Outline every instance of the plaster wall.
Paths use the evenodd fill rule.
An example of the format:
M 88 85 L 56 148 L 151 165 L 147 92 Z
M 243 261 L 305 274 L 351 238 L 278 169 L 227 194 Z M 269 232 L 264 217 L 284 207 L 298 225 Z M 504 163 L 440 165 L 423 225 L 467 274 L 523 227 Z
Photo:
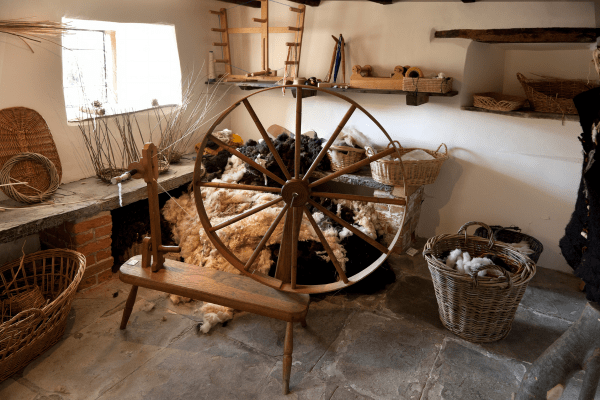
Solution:
M 323 1 L 318 8 L 308 7 L 299 76 L 324 78 L 329 66 L 333 44 L 332 35 L 344 34 L 347 45 L 346 76 L 349 81 L 352 65 L 372 65 L 377 76 L 389 76 L 395 65 L 420 66 L 426 74 L 442 72 L 454 78 L 454 87 L 460 94 L 453 98 L 431 97 L 429 103 L 418 107 L 405 106 L 405 96 L 391 95 L 349 94 L 352 98 L 372 113 L 393 138 L 406 147 L 437 148 L 443 141 L 450 150 L 450 158 L 444 165 L 436 182 L 426 187 L 418 234 L 425 237 L 457 231 L 467 221 L 482 221 L 489 224 L 518 225 L 527 233 L 539 239 L 545 246 L 539 265 L 567 272 L 571 270 L 560 254 L 558 243 L 573 209 L 580 176 L 581 149 L 577 137 L 580 132 L 579 122 L 525 119 L 462 111 L 460 105 L 472 105 L 472 94 L 492 90 L 523 95 L 515 76 L 516 72 L 584 79 L 588 76 L 591 49 L 579 46 L 574 50 L 553 50 L 532 46 L 519 49 L 476 43 L 461 39 L 433 39 L 433 31 L 459 28 L 482 29 L 528 27 L 595 27 L 595 6 L 593 2 L 479 2 L 472 4 L 457 2 L 399 2 L 385 6 L 369 2 L 347 1 Z M 304 100 L 302 130 L 314 129 L 321 137 L 329 137 L 348 108 L 346 102 L 320 94 Z M 292 129 L 295 125 L 295 101 L 289 91 L 284 97 L 279 89 L 250 99 L 263 125 L 280 124 Z M 232 64 L 244 71 L 260 71 L 260 40 L 258 35 L 233 38 Z M 231 129 L 245 138 L 260 137 L 246 111 L 240 108 L 231 114 Z M 378 146 L 387 144 L 385 137 L 363 114 L 355 113 L 347 125 L 366 133 Z M 254 26 L 251 17 L 260 17 L 260 10 L 238 7 L 229 11 L 231 27 Z M 270 2 L 271 26 L 295 25 L 293 17 L 286 7 Z M 284 38 L 271 41 L 271 68 L 280 69 L 287 54 L 280 43 L 291 40 L 291 34 L 283 34 Z M 251 92 L 232 92 L 230 102 Z M 218 34 L 213 34 L 212 41 L 219 41 Z M 590 76 L 597 79 L 592 66 Z

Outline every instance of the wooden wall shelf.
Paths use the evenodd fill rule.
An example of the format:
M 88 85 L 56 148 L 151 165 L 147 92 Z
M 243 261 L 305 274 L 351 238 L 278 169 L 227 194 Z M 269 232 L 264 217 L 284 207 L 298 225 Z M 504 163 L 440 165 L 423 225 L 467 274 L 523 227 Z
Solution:
M 467 111 L 489 113 L 507 116 L 523 118 L 544 119 L 558 120 L 575 121 L 579 121 L 579 115 L 569 114 L 564 114 L 547 113 L 531 111 L 498 111 L 469 106 L 462 106 L 461 109 Z
M 427 103 L 429 96 L 452 97 L 457 95 L 459 91 L 453 91 L 446 93 L 433 93 L 417 92 L 398 90 L 368 89 L 340 88 L 323 88 L 326 90 L 343 93 L 359 93 L 382 94 L 386 94 L 407 95 L 407 105 L 416 106 Z M 242 90 L 255 90 L 270 87 L 277 86 L 276 84 L 269 82 L 222 82 L 221 85 L 230 85 L 239 87 Z M 311 97 L 318 93 L 315 89 L 314 93 L 303 97 Z M 292 88 L 292 92 L 295 98 L 295 90 Z
M 465 29 L 447 30 L 435 32 L 435 38 L 462 38 L 485 43 L 595 43 L 600 34 L 600 29 L 594 28 L 517 28 L 515 29 L 489 29 L 485 30 Z

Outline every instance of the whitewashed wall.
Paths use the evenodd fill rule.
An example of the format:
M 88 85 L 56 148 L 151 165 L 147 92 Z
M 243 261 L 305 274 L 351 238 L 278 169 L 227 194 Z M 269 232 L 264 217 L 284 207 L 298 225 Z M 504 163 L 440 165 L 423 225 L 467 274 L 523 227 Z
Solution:
M 435 149 L 442 141 L 449 146 L 451 158 L 444 165 L 438 180 L 426 188 L 418 234 L 425 237 L 456 231 L 463 223 L 473 220 L 491 224 L 518 225 L 527 233 L 541 240 L 545 247 L 539 264 L 553 269 L 571 271 L 559 252 L 558 242 L 573 210 L 580 174 L 581 149 L 577 137 L 581 130 L 578 122 L 521 119 L 459 110 L 461 105 L 472 105 L 472 93 L 492 90 L 524 95 L 515 76 L 516 72 L 575 78 L 597 77 L 592 65 L 590 70 L 591 51 L 588 46 L 574 46 L 575 50 L 550 50 L 546 47 L 505 48 L 457 39 L 433 39 L 433 31 L 464 28 L 479 29 L 530 27 L 595 27 L 595 6 L 593 2 L 479 2 L 472 4 L 457 2 L 399 2 L 386 6 L 360 1 L 323 1 L 318 8 L 307 8 L 306 26 L 300 71 L 300 76 L 324 78 L 330 63 L 333 41 L 330 36 L 343 34 L 347 44 L 347 76 L 349 80 L 352 65 L 372 65 L 379 76 L 387 76 L 396 65 L 420 66 L 426 73 L 442 72 L 455 78 L 454 87 L 461 93 L 454 98 L 431 97 L 429 103 L 418 107 L 405 106 L 405 96 L 360 94 L 349 95 L 374 115 L 392 136 L 405 146 Z M 323 137 L 329 137 L 349 106 L 338 100 L 320 95 L 304 101 L 303 130 L 314 129 Z M 277 123 L 294 129 L 295 101 L 289 92 L 284 96 L 278 91 L 252 98 L 251 102 L 265 126 Z M 245 70 L 260 70 L 259 39 L 255 37 L 234 38 L 233 64 Z M 245 110 L 236 110 L 232 115 L 232 129 L 244 137 L 259 137 Z M 347 124 L 369 135 L 376 144 L 385 144 L 385 137 L 363 115 L 354 115 Z M 239 8 L 229 10 L 231 26 L 252 26 L 251 17 L 259 17 L 259 10 Z M 294 25 L 293 15 L 283 6 L 270 2 L 271 26 Z M 286 54 L 282 42 L 291 40 L 291 34 L 271 43 L 271 68 L 281 68 Z M 249 93 L 239 91 L 231 96 L 231 101 Z M 213 33 L 213 41 L 218 41 L 218 35 Z

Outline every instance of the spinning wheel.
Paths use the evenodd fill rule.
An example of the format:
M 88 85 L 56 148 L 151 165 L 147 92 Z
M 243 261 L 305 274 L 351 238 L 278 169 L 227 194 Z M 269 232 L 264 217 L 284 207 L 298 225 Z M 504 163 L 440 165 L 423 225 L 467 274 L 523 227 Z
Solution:
M 400 154 L 389 135 L 377 120 L 356 102 L 344 96 L 324 89 L 298 85 L 286 85 L 285 87 L 296 88 L 295 152 L 293 170 L 287 168 L 249 102 L 249 98 L 266 91 L 280 89 L 280 86 L 260 90 L 238 101 L 222 113 L 209 129 L 199 149 L 194 171 L 194 194 L 200 220 L 207 235 L 219 253 L 243 274 L 263 284 L 283 291 L 302 293 L 319 293 L 337 290 L 353 284 L 365 278 L 383 263 L 395 245 L 400 235 L 400 228 L 387 248 L 318 203 L 319 198 L 337 199 L 395 205 L 406 205 L 405 199 L 397 199 L 316 191 L 319 186 L 349 172 L 396 152 L 399 160 Z M 326 176 L 318 178 L 314 177 L 315 170 L 352 115 L 357 109 L 363 112 L 383 133 L 389 141 L 390 148 Z M 318 90 L 346 101 L 351 105 L 337 127 L 308 170 L 301 171 L 302 89 Z M 243 103 L 279 167 L 282 172 L 279 176 L 215 137 L 213 133 L 216 127 L 235 109 Z M 313 206 L 325 215 L 380 251 L 381 255 L 372 263 L 354 275 L 347 276 L 312 215 L 308 206 Z M 202 154 L 209 140 L 213 141 L 231 154 L 237 156 L 252 167 L 267 176 L 276 187 L 202 181 Z M 335 268 L 339 277 L 339 281 L 318 285 L 301 285 L 296 283 L 298 265 L 297 260 L 299 232 L 303 218 L 306 218 L 316 233 L 330 259 L 331 268 Z M 277 198 L 240 214 L 226 221 L 213 226 L 207 214 L 201 194 L 202 187 L 212 187 L 273 193 Z M 220 229 L 241 221 L 269 207 L 283 203 L 283 207 L 248 260 L 243 261 L 224 244 L 218 234 Z M 284 220 L 282 240 L 278 258 L 275 278 L 253 269 L 259 255 L 282 220 Z M 404 216 L 400 227 L 404 225 Z

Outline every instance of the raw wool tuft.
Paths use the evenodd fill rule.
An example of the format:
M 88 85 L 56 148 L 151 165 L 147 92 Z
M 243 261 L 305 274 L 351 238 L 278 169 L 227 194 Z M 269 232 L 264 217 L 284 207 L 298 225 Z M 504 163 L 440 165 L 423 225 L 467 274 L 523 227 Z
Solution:
M 171 294 L 168 296 L 173 304 L 177 305 L 180 303 L 188 303 L 192 301 L 192 299 L 190 298 L 180 296 Z
M 208 333 L 212 327 L 218 323 L 222 323 L 232 319 L 233 317 L 233 311 L 231 308 L 211 303 L 204 303 L 200 310 L 203 314 L 203 323 L 200 329 L 200 331 L 204 333 Z

